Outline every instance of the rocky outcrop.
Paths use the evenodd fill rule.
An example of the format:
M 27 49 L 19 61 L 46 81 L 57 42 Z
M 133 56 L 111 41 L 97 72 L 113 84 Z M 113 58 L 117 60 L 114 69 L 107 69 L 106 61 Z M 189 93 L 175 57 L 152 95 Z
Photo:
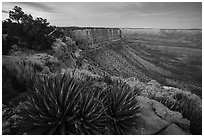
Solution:
M 24 60 L 26 63 L 30 63 L 34 65 L 36 67 L 34 67 L 37 71 L 45 73 L 50 73 L 50 70 L 56 65 L 58 65 L 59 61 L 58 59 L 53 56 L 50 55 L 45 53 L 41 53 L 39 54 L 35 54 L 24 57 L 23 55 L 23 57 L 19 56 L 2 56 L 2 66 L 4 66 L 8 68 L 17 67 L 18 69 L 18 64 L 23 62 Z M 21 71 L 20 69 L 19 71 Z
M 73 29 L 67 28 L 63 28 L 64 32 L 66 36 L 71 36 L 74 40 L 83 42 L 84 44 L 92 46 L 95 44 L 100 44 L 102 43 L 114 41 L 122 39 L 121 38 L 121 30 L 117 28 L 77 28 Z M 98 46 L 96 45 L 93 47 Z
M 138 96 L 138 100 L 140 104 L 141 108 L 139 120 L 137 121 L 141 121 L 141 123 L 137 129 L 134 130 L 136 131 L 132 131 L 132 134 L 143 134 L 152 135 L 156 134 L 167 135 L 173 135 L 171 134 L 178 135 L 184 135 L 189 134 L 189 128 L 190 124 L 189 120 L 186 119 L 182 117 L 182 116 L 179 112 L 175 112 L 170 110 L 160 103 L 154 100 L 152 100 L 146 97 L 140 96 Z
M 74 41 L 69 37 L 65 37 L 66 41 L 66 43 L 61 40 L 63 39 L 56 39 L 52 46 L 52 48 L 54 52 L 54 56 L 61 60 L 62 58 L 66 58 L 66 56 L 70 56 L 72 51 L 73 46 L 74 48 L 75 41 Z
M 159 133 L 157 134 L 160 135 L 187 135 L 183 130 L 176 125 L 174 124 L 171 125 L 163 130 Z
M 170 120 L 175 122 L 172 122 L 180 126 L 186 131 L 186 130 L 193 134 L 202 134 L 202 100 L 196 95 L 188 91 L 184 91 L 180 89 L 172 87 L 162 86 L 157 82 L 154 80 L 149 81 L 151 82 L 145 83 L 141 82 L 138 80 L 133 78 L 129 78 L 131 79 L 126 80 L 126 82 L 142 96 L 150 98 L 157 101 L 161 103 L 170 109 L 176 111 L 180 112 L 182 115 L 184 117 L 191 121 L 190 123 L 190 127 L 186 125 L 186 120 L 182 119 L 179 113 L 174 113 L 178 116 L 177 117 L 176 119 L 172 119 Z M 156 107 L 160 109 L 160 110 L 159 111 L 155 111 L 159 116 L 169 121 L 169 116 L 166 115 L 166 111 L 165 113 L 162 112 L 165 112 L 161 110 L 162 107 Z

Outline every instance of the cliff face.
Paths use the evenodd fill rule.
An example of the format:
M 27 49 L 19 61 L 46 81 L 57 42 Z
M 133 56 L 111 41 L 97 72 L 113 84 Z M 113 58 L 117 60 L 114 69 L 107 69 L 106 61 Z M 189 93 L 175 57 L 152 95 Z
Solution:
M 121 30 L 117 28 L 80 28 L 72 29 L 72 30 L 69 28 L 63 28 L 65 35 L 71 36 L 75 40 L 83 41 L 84 43 L 89 44 L 96 44 L 100 43 L 109 42 L 113 41 L 120 40 L 121 36 Z
M 121 29 L 123 36 L 127 35 L 138 34 L 146 34 L 159 35 L 160 29 L 156 29 L 146 28 L 145 29 L 141 28 L 123 28 Z

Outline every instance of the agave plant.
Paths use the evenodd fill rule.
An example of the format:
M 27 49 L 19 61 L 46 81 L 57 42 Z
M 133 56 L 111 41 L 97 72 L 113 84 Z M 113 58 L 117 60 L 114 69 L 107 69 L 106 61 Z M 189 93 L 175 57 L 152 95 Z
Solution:
M 140 107 L 133 92 L 131 91 L 129 86 L 124 83 L 120 81 L 115 82 L 114 80 L 114 82 L 106 92 L 106 97 L 104 101 L 104 105 L 107 109 L 107 114 L 109 117 L 109 133 L 112 134 L 127 134 L 131 127 L 134 127 L 138 125 L 138 123 L 137 119 L 139 115 Z
M 45 76 L 40 80 L 36 83 L 35 88 L 32 95 L 28 96 L 28 100 L 25 106 L 19 114 L 21 118 L 17 121 L 14 127 L 21 133 L 34 134 L 101 134 L 106 124 L 104 124 L 106 117 L 102 105 L 95 95 L 94 93 L 86 94 L 85 88 L 90 82 L 84 83 L 80 83 L 74 79 L 74 78 L 67 74 L 62 75 L 57 75 L 50 77 Z
M 80 102 L 80 107 L 78 115 L 78 121 L 77 128 L 78 134 L 90 134 L 94 135 L 99 134 L 103 134 L 106 132 L 107 128 L 108 117 L 105 112 L 105 108 L 103 106 L 102 102 L 99 98 L 100 92 L 93 91 L 95 90 L 93 89 L 89 90 L 88 90 L 83 93 L 82 94 L 82 98 Z M 91 88 L 89 85 L 89 89 Z
M 17 121 L 15 126 L 19 131 L 23 133 L 25 132 L 29 134 L 65 134 L 65 130 L 66 126 L 68 126 L 70 130 L 68 131 L 71 135 L 72 130 L 70 126 L 75 123 L 74 122 L 74 117 L 77 113 L 77 109 L 81 96 L 79 91 L 82 90 L 82 86 L 77 83 L 72 79 L 74 78 L 66 78 L 69 76 L 65 75 L 61 76 L 56 77 L 50 77 L 44 76 L 43 79 L 39 80 L 37 84 L 35 86 L 35 90 L 32 95 L 28 96 L 28 101 L 25 106 L 24 109 L 22 109 L 20 114 L 18 114 L 22 117 Z M 69 123 L 68 125 L 66 124 Z
M 76 80 L 81 81 L 88 81 L 92 80 L 93 81 L 97 79 L 96 75 L 95 75 L 88 71 L 76 69 L 72 69 L 68 68 L 69 69 L 66 69 L 64 73 L 68 73 L 70 76 L 75 78 Z

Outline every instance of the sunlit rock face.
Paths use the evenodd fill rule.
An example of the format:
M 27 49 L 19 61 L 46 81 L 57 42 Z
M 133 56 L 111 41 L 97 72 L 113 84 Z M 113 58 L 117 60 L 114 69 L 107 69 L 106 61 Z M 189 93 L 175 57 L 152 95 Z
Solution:
M 122 39 L 121 38 L 121 30 L 118 28 L 76 28 L 71 30 L 70 28 L 63 28 L 65 35 L 67 35 L 72 36 L 75 40 L 79 40 L 82 41 L 87 44 L 99 44 L 101 43 L 114 41 Z

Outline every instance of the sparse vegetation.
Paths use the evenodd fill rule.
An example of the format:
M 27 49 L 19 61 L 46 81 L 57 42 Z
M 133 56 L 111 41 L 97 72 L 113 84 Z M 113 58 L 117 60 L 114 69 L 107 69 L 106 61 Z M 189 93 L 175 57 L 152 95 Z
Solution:
M 160 102 L 170 109 L 176 111 L 180 112 L 183 116 L 191 121 L 190 128 L 191 133 L 194 134 L 202 134 L 202 103 L 200 98 L 195 95 L 188 93 L 183 92 L 179 92 L 177 93 L 176 93 L 172 96 L 165 95 L 161 96 L 151 96 L 151 98 L 159 102 Z
M 39 66 L 38 65 L 24 60 L 23 61 L 15 63 L 8 65 L 3 65 L 2 72 L 2 79 L 3 97 L 3 103 L 8 104 L 10 100 L 11 102 L 9 103 L 15 102 L 22 99 L 22 93 L 27 92 L 30 90 L 32 90 L 35 82 L 35 77 L 37 77 L 38 68 L 37 70 L 36 67 L 37 66 L 38 66 L 37 68 L 41 67 Z
M 108 91 L 106 91 L 106 95 L 104 105 L 105 103 L 105 108 L 107 108 L 107 113 L 110 118 L 109 126 L 108 130 L 109 129 L 112 134 L 128 134 L 128 131 L 133 127 L 137 127 L 139 123 L 137 120 L 138 114 L 139 116 L 140 107 L 135 97 L 133 92 L 131 92 L 130 87 L 126 85 L 126 84 L 119 81 L 115 82 L 112 82 L 114 83 L 110 85 L 112 85 Z

